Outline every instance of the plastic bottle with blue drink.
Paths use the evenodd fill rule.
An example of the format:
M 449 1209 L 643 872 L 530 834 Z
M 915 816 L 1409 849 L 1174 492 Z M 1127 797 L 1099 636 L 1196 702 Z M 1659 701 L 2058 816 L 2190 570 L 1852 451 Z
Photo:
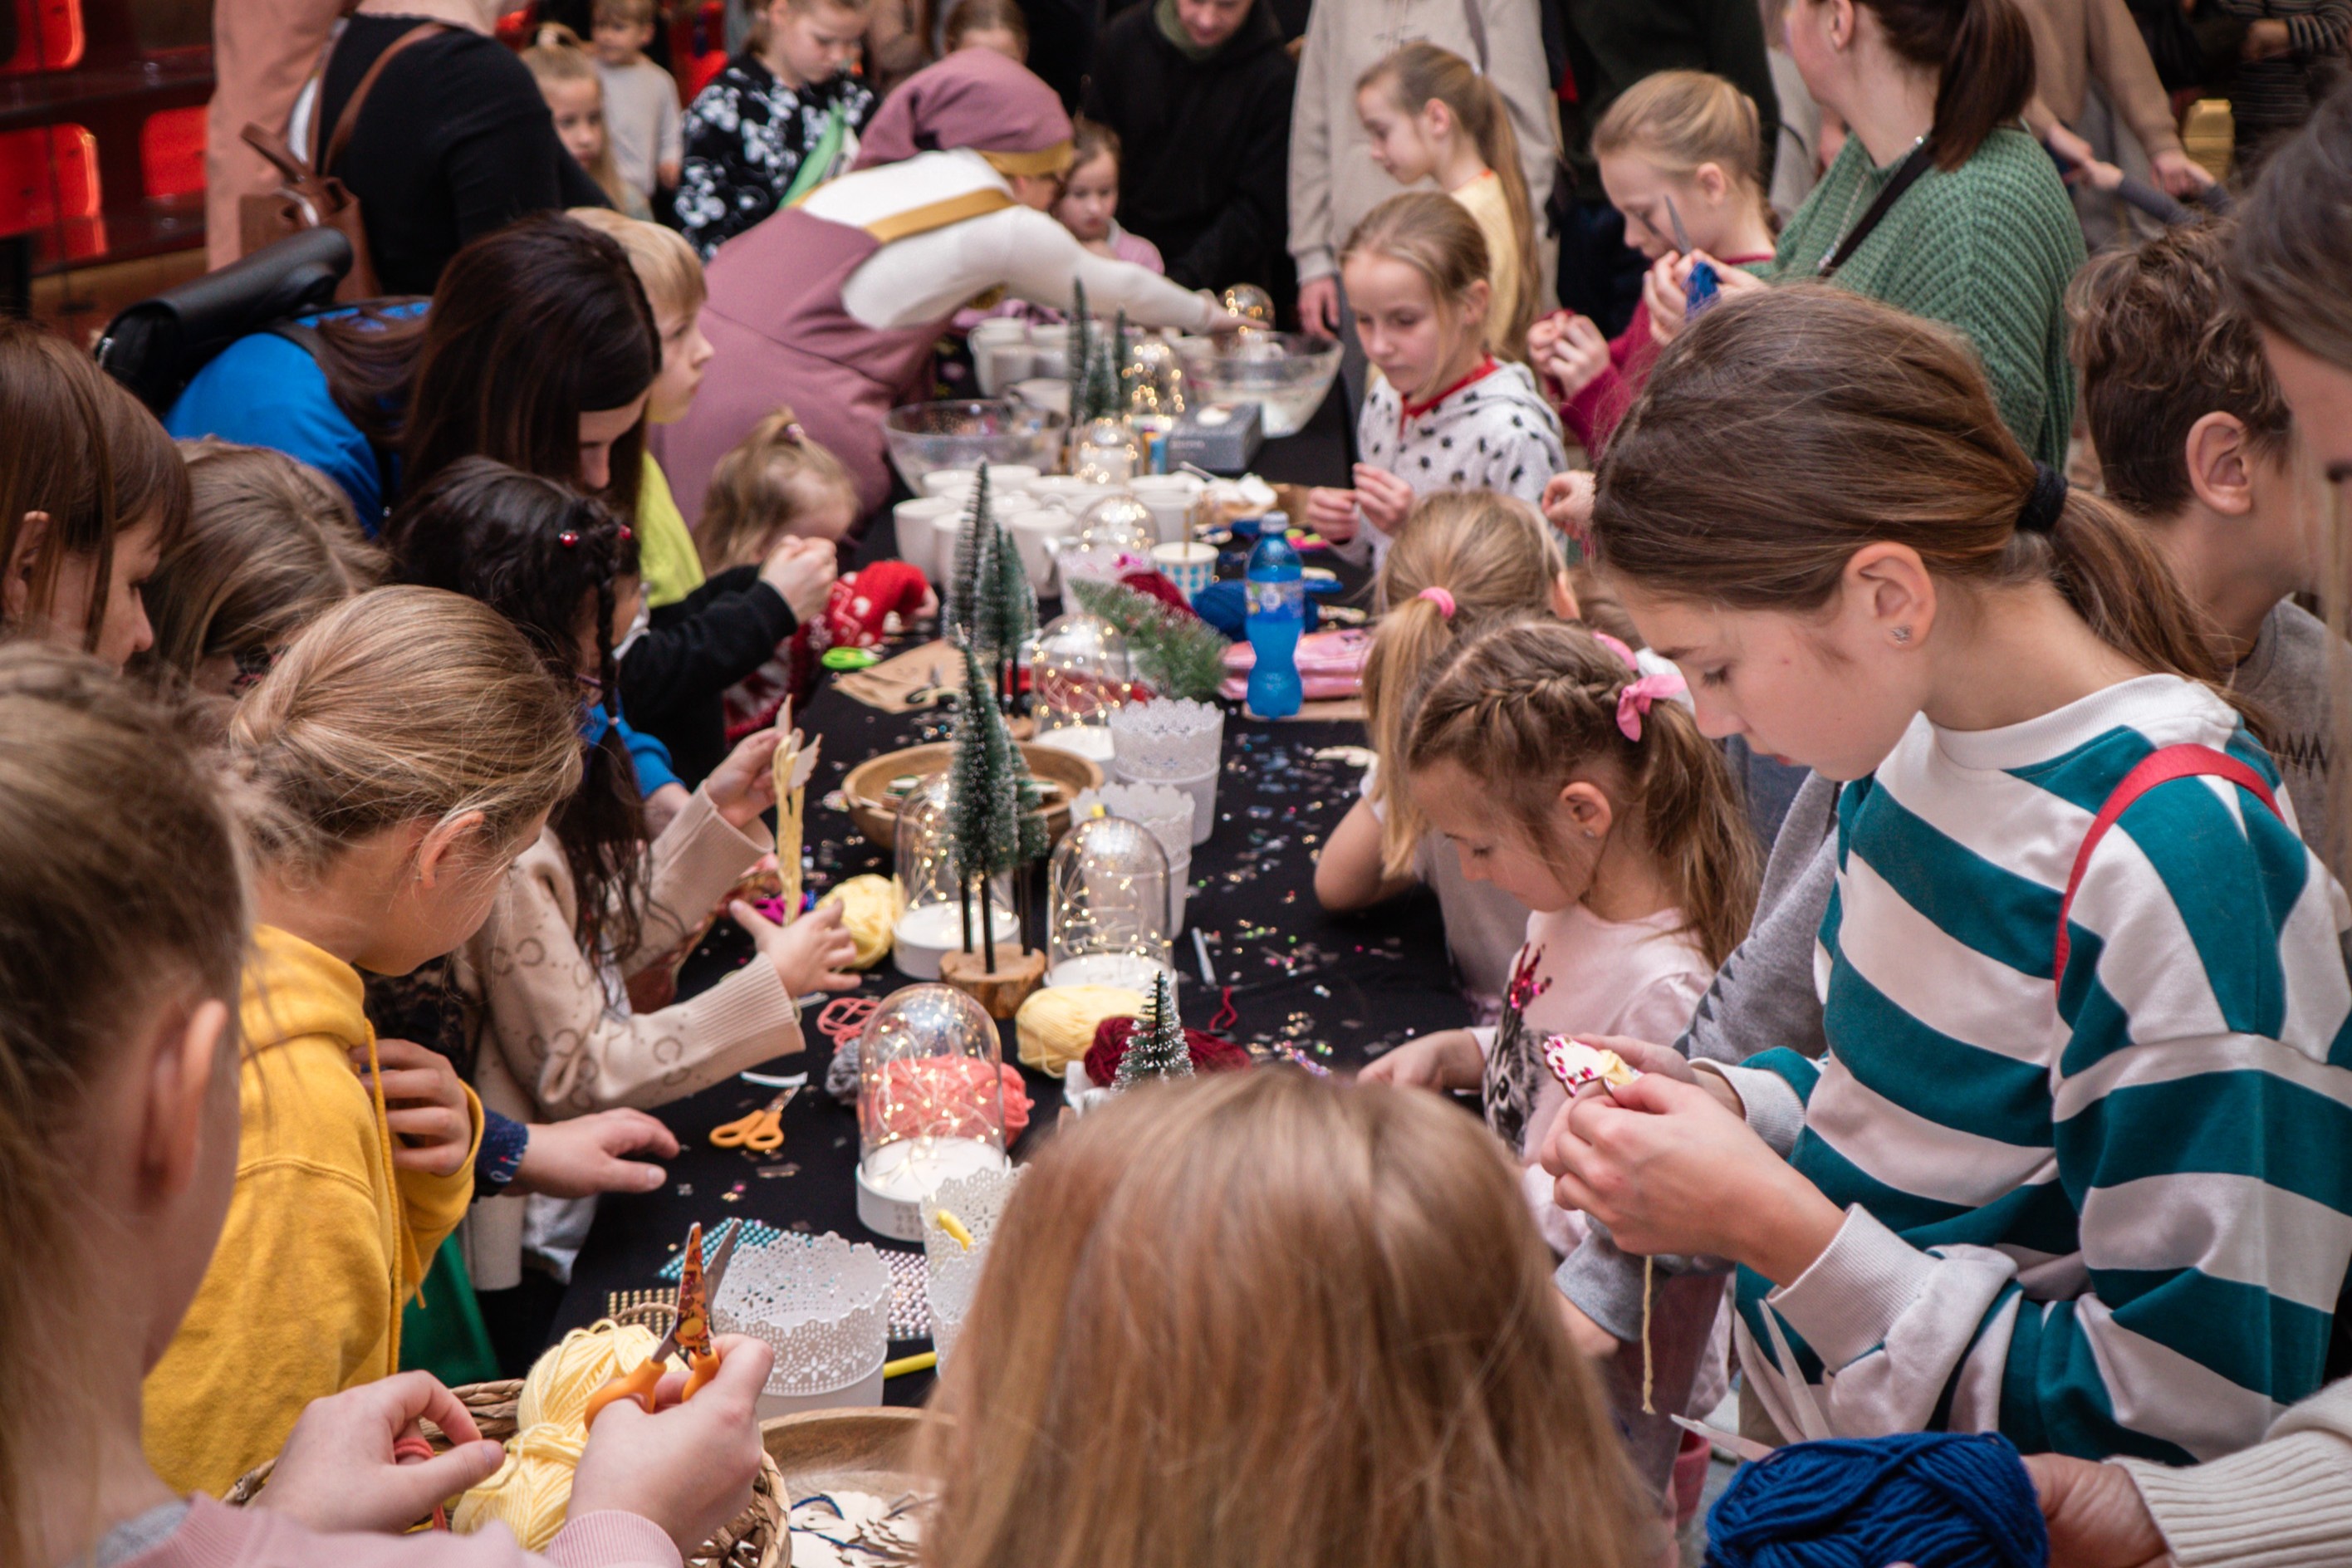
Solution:
M 1274 720 L 1297 713 L 1304 695 L 1295 656 L 1305 621 L 1305 584 L 1299 555 L 1287 541 L 1287 517 L 1269 512 L 1261 523 L 1259 539 L 1249 557 L 1245 573 L 1247 605 L 1246 632 L 1255 655 L 1246 689 L 1247 709 L 1253 715 Z

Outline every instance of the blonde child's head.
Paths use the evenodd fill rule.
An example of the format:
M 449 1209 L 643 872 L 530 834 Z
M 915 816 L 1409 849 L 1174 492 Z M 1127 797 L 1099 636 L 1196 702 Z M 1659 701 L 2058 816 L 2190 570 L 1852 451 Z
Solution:
M 855 489 L 838 458 L 807 437 L 792 409 L 782 407 L 765 418 L 716 464 L 695 531 L 698 550 L 709 573 L 762 561 L 788 534 L 841 540 L 859 516 Z
M 755 9 L 748 46 L 790 87 L 797 89 L 821 84 L 848 70 L 858 61 L 874 0 L 769 0 Z
M 1202 1563 L 1273 1563 L 1388 1568 L 1438 1563 L 1631 1568 L 1654 1555 L 1597 1377 L 1569 1340 L 1554 1303 L 1550 1256 L 1531 1223 L 1514 1168 L 1478 1121 L 1418 1091 L 1264 1069 L 1136 1090 L 1079 1122 L 1030 1165 L 992 1241 L 992 1255 L 923 1431 L 921 1468 L 940 1488 L 924 1552 L 935 1568 L 1020 1568 L 1081 1562 L 1096 1568 L 1196 1568 Z
M 1402 748 L 1402 772 L 1425 820 L 1454 840 L 1466 876 L 1492 882 L 1535 910 L 1555 910 L 1581 900 L 1612 855 L 1648 860 L 1710 963 L 1720 964 L 1743 938 L 1753 907 L 1757 876 L 1756 842 L 1727 767 L 1685 706 L 1588 630 L 1554 620 L 1525 620 L 1487 629 L 1442 657 L 1421 692 Z
M 604 119 L 603 87 L 592 57 L 576 35 L 561 24 L 541 25 L 531 46 L 521 52 L 521 58 L 539 86 L 564 149 L 615 202 L 623 201 L 623 183 L 613 156 Z
M 91 1435 L 80 1423 L 121 1356 L 162 1344 L 199 1285 L 232 1190 L 236 1135 L 235 1006 L 248 934 L 247 893 L 238 839 L 211 754 L 178 712 L 85 654 L 27 639 L 0 647 L 0 1212 L 6 1215 L 8 1266 L 0 1271 L 0 1563 L 37 1563 L 81 1557 L 56 1535 L 100 1519 L 102 1453 L 71 1451 Z M 137 1289 L 100 1289 L 99 1270 L 135 1271 Z M 160 1093 L 178 1109 L 167 1131 L 147 1121 Z M 135 1214 L 123 1212 L 135 1169 L 142 1201 Z M 200 1112 L 200 1142 L 180 1141 Z
M 703 265 L 690 243 L 674 230 L 600 206 L 568 209 L 569 217 L 617 239 L 626 255 L 651 307 L 662 351 L 661 369 L 647 395 L 646 421 L 664 425 L 682 417 L 690 405 L 714 350 L 699 327 L 699 316 L 709 296 Z
M 969 47 L 987 47 L 1025 65 L 1030 45 L 1030 36 L 1024 13 L 1018 0 L 956 0 L 946 13 L 941 38 L 949 54 Z
M 1753 100 L 1730 81 L 1707 72 L 1678 69 L 1658 72 L 1639 81 L 1616 99 L 1593 129 L 1591 149 L 1612 204 L 1624 216 L 1628 241 L 1653 260 L 1675 248 L 1670 199 L 1695 247 L 1722 258 L 1769 221 L 1759 111 Z
M 1414 504 L 1386 558 L 1378 581 L 1382 613 L 1362 675 L 1368 729 L 1381 762 L 1370 790 L 1381 810 L 1383 873 L 1391 878 L 1410 878 L 1423 827 L 1400 767 L 1412 697 L 1434 662 L 1464 638 L 1502 619 L 1543 613 L 1574 614 L 1565 560 L 1553 531 L 1525 502 L 1489 491 L 1445 491 L 1425 496 Z
M 347 601 L 313 621 L 238 705 L 229 725 L 229 755 L 257 797 L 249 829 L 265 872 L 289 889 L 310 885 L 352 854 L 389 865 L 385 913 L 360 962 L 373 973 L 399 974 L 462 943 L 482 922 L 502 873 L 582 778 L 582 750 L 572 695 L 551 679 L 532 645 L 494 610 L 460 595 L 425 587 L 386 587 Z
M 1491 298 L 1488 249 L 1478 225 L 1457 201 L 1433 192 L 1408 192 L 1384 201 L 1358 224 L 1340 252 L 1341 272 L 1367 356 L 1405 400 L 1437 392 L 1475 367 L 1484 351 L 1486 312 Z
M 172 674 L 207 692 L 233 695 L 256 682 L 296 634 L 319 614 L 379 582 L 386 568 L 383 552 L 363 536 L 341 489 L 313 468 L 275 450 L 208 440 L 182 443 L 194 500 L 190 528 L 164 555 L 143 590 L 156 641 L 139 665 Z
M 1108 240 L 1118 207 L 1122 151 L 1118 134 L 1109 127 L 1081 115 L 1073 119 L 1073 155 L 1051 214 L 1082 242 L 1097 245 Z
M 1376 161 L 1401 184 L 1412 184 L 1439 173 L 1446 143 L 1454 137 L 1466 137 L 1483 163 L 1500 183 L 1512 220 L 1519 277 L 1529 281 L 1540 276 L 1533 207 L 1519 161 L 1518 144 L 1503 97 L 1487 79 L 1459 56 L 1423 40 L 1403 45 L 1366 70 L 1357 82 L 1357 106 Z M 1496 342 L 1519 352 L 1533 314 L 1535 289 L 1523 286 L 1513 321 L 1497 323 Z
M 635 64 L 652 39 L 656 24 L 656 0 L 595 0 L 592 13 L 592 39 L 599 58 L 614 66 Z

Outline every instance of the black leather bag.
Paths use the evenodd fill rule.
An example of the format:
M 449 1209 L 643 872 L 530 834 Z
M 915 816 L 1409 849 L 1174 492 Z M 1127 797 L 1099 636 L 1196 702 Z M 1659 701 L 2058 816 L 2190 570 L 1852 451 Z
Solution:
M 161 416 L 197 373 L 233 342 L 287 318 L 328 308 L 352 262 L 352 250 L 345 235 L 331 226 L 310 228 L 274 243 L 236 262 L 127 308 L 110 323 L 95 352 L 99 363 Z

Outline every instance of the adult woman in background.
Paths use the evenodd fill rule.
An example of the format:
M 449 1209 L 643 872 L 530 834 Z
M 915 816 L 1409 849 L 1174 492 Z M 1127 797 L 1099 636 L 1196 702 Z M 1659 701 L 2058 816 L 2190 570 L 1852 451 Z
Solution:
M 350 497 L 362 526 L 373 533 L 399 498 L 460 457 L 479 455 L 596 493 L 624 516 L 633 516 L 641 470 L 643 408 L 660 358 L 652 314 L 625 250 L 612 238 L 553 215 L 527 219 L 469 245 L 451 264 L 431 300 L 337 311 L 240 339 L 200 371 L 164 417 L 174 437 L 209 437 L 281 450 L 329 474 Z
M 1768 278 L 1775 281 L 1818 277 L 1963 331 L 1982 360 L 2005 423 L 2038 461 L 2063 466 L 2074 408 L 2074 376 L 2065 353 L 2064 289 L 2085 254 L 2070 196 L 2047 153 L 2016 122 L 2033 95 L 2034 53 L 2031 26 L 2016 0 L 1789 0 L 1786 23 L 1790 51 L 1814 99 L 1849 129 L 1844 146 L 1783 231 Z M 1684 285 L 1694 258 L 1668 255 L 1654 268 L 1645 288 L 1652 320 L 1670 338 L 1685 317 Z M 1716 270 L 1726 292 L 1765 286 L 1765 280 L 1717 262 Z
M 957 52 L 914 76 L 886 103 L 864 135 L 858 168 L 740 236 L 710 262 L 704 328 L 717 353 L 691 412 L 657 433 L 656 448 L 690 523 L 696 518 L 713 467 L 755 424 L 782 404 L 798 410 L 811 439 L 835 454 L 851 472 L 862 514 L 880 507 L 892 485 L 881 421 L 892 405 L 918 399 L 934 343 L 960 308 L 994 288 L 1052 305 L 1068 300 L 1073 279 L 1083 279 L 1093 309 L 1105 314 L 1122 310 L 1137 323 L 1205 331 L 1226 319 L 1214 303 L 1139 267 L 1093 255 L 1047 213 L 1071 153 L 1072 124 L 1052 89 L 1026 69 L 990 49 Z
M 355 117 L 342 154 L 327 167 L 359 199 L 378 282 L 387 294 L 424 294 L 435 290 L 444 267 L 468 242 L 531 212 L 606 204 L 606 197 L 558 141 L 551 114 L 530 72 L 492 34 L 502 6 L 498 0 L 363 0 L 331 47 L 311 110 L 327 143 L 361 84 L 380 62 L 383 65 Z

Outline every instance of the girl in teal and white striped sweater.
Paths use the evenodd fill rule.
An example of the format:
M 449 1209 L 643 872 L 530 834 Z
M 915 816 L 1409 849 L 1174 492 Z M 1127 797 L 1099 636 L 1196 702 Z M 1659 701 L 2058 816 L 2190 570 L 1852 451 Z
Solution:
M 1817 1063 L 1782 1050 L 1695 1075 L 1666 1052 L 1643 1055 L 1651 1076 L 1562 1115 L 1544 1155 L 1563 1202 L 1602 1219 L 1627 1251 L 1718 1254 L 1738 1263 L 1742 1363 L 1772 1418 L 1790 1436 L 1943 1428 L 2002 1430 L 2026 1450 L 2205 1460 L 2253 1444 L 2282 1408 L 2316 1389 L 2352 1241 L 2352 997 L 2337 936 L 2352 921 L 2342 891 L 2299 840 L 2275 768 L 2213 684 L 2215 658 L 2163 567 L 2116 514 L 2032 462 L 2003 426 L 1976 361 L 1951 334 L 1840 290 L 1794 288 L 1725 304 L 1684 334 L 1614 440 L 1600 477 L 1596 550 L 1649 642 L 1684 668 L 1703 727 L 1841 778 L 1837 886 L 1817 950 L 1829 1053 Z M 2125 784 L 2154 755 L 2179 764 L 2150 787 Z

